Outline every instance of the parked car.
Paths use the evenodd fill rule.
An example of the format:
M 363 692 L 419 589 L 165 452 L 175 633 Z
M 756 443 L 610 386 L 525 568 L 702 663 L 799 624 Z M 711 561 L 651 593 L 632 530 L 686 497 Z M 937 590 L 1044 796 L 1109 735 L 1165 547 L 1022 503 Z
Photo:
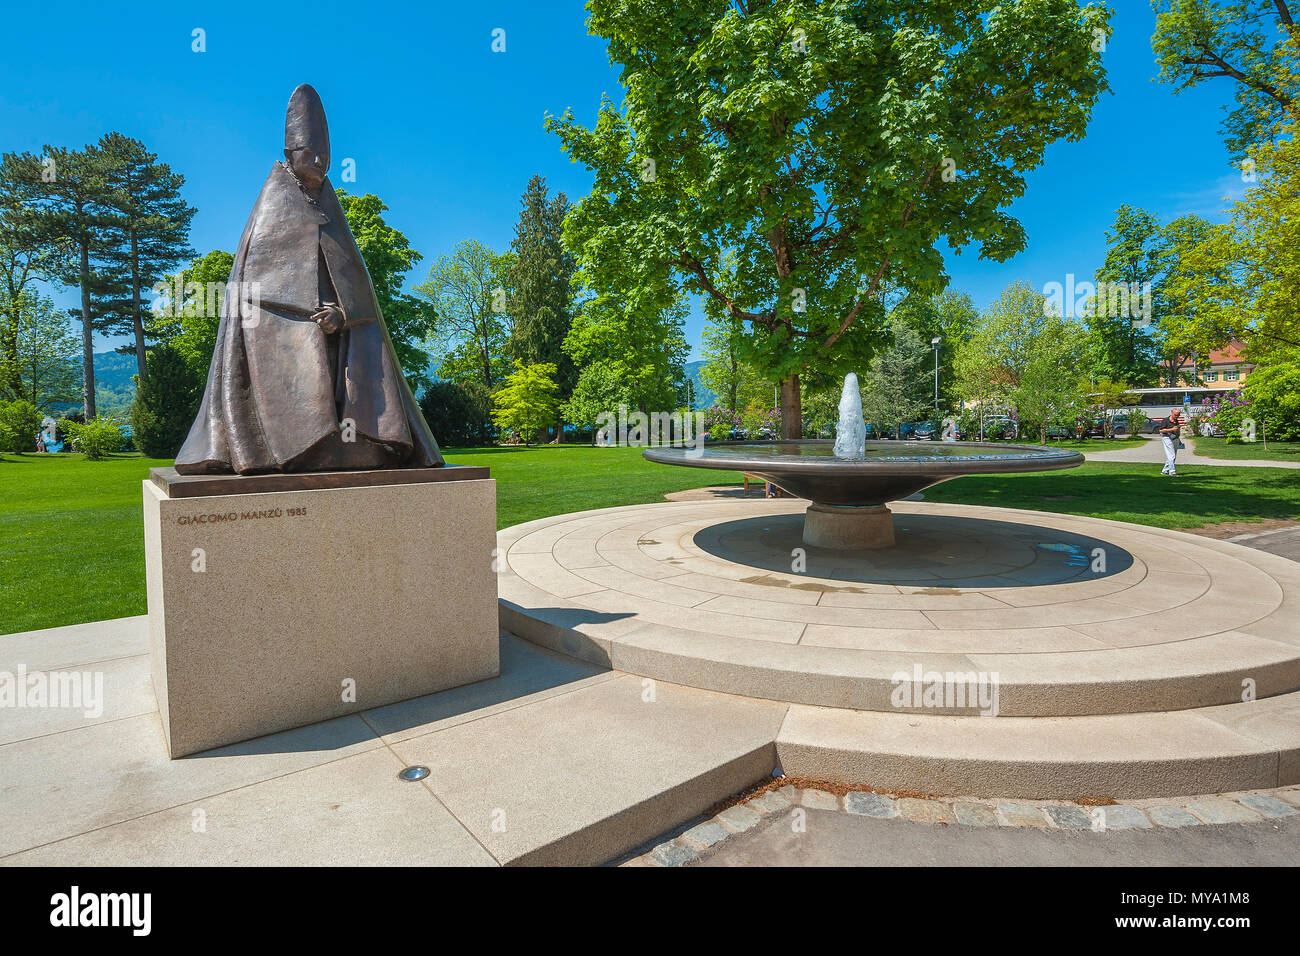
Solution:
M 934 440 L 938 437 L 939 429 L 935 422 L 929 421 L 916 422 L 910 426 L 912 438 L 916 440 Z
M 986 440 L 1013 440 L 1018 437 L 1019 431 L 1018 422 L 1008 416 L 989 416 L 984 419 L 983 426 L 984 435 Z
M 1198 432 L 1203 437 L 1212 437 L 1221 438 L 1225 437 L 1225 433 L 1221 426 L 1215 422 L 1202 421 L 1199 425 Z

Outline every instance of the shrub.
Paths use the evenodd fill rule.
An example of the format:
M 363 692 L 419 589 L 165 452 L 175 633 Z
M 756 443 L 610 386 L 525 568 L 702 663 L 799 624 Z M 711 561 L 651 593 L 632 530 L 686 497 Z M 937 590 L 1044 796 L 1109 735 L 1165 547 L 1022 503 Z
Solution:
M 757 439 L 766 434 L 779 437 L 781 426 L 781 414 L 779 408 L 771 409 L 765 409 L 752 405 L 741 414 L 741 427 L 748 439 Z
M 1244 387 L 1244 393 L 1251 403 L 1251 411 L 1257 422 L 1257 437 L 1286 441 L 1300 441 L 1300 363 L 1284 363 L 1255 370 L 1250 374 Z
M 491 423 L 491 392 L 481 383 L 460 384 L 449 381 L 439 381 L 426 388 L 419 401 L 421 411 L 440 446 L 457 447 L 492 444 L 495 437 L 495 431 Z
M 109 454 L 120 450 L 125 442 L 126 438 L 118 421 L 111 417 L 96 417 L 84 424 L 64 419 L 62 426 L 69 437 L 74 448 L 85 455 L 88 460 L 100 460 Z
M 0 452 L 21 453 L 35 451 L 37 435 L 41 428 L 42 415 L 39 409 L 30 402 L 23 399 L 0 403 Z
M 146 376 L 142 379 L 136 375 L 137 390 L 130 414 L 133 440 L 136 447 L 149 458 L 174 458 L 184 441 L 193 422 L 202 398 L 203 384 L 185 358 L 175 349 L 165 344 L 149 350 L 146 360 Z
M 524 443 L 531 444 L 541 429 L 556 421 L 556 415 L 559 409 L 558 386 L 555 381 L 556 367 L 553 363 L 540 363 L 529 365 L 516 361 L 515 370 L 507 379 L 505 385 L 494 394 L 493 422 L 508 432 L 517 433 Z

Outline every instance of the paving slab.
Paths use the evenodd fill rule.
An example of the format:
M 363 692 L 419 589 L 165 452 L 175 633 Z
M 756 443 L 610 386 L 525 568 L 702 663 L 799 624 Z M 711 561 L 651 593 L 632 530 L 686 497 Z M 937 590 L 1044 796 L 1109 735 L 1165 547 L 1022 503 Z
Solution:
M 396 775 L 402 765 L 390 751 L 381 748 L 218 794 L 12 855 L 0 861 L 5 865 L 118 866 L 316 866 L 495 866 L 493 858 L 422 784 L 400 781 Z
M 356 714 L 170 761 L 157 712 L 31 738 L 0 746 L 0 820 L 0 857 L 153 813 L 378 748 L 383 744 Z
M 735 698 L 624 676 L 391 745 L 406 763 L 429 766 L 428 786 L 496 858 L 504 864 L 592 864 L 613 858 L 771 772 L 775 762 L 773 740 L 784 710 L 781 705 Z
M 1258 813 L 1232 800 L 1210 798 L 1187 804 L 1187 809 L 1206 824 L 1240 823 L 1256 822 L 1263 818 Z
M 19 663 L 31 670 L 49 670 L 146 654 L 150 651 L 147 615 L 135 616 L 25 632 L 0 635 L 0 670 L 14 671 Z
M 27 682 L 37 678 L 50 687 L 62 679 L 75 678 L 78 694 L 58 706 L 6 707 L 0 711 L 0 744 L 156 712 L 157 706 L 149 673 L 150 660 L 147 654 L 86 663 L 66 664 L 40 671 L 29 669 L 10 673 L 23 674 Z
M 1273 818 L 1293 815 L 1300 811 L 1291 805 L 1268 794 L 1250 794 L 1240 798 L 1239 802 L 1251 808 L 1265 817 Z
M 1181 806 L 1167 805 L 1156 805 L 1145 808 L 1147 815 L 1152 821 L 1160 826 L 1174 828 L 1200 825 L 1201 821 L 1197 817 Z
M 539 647 L 508 634 L 502 634 L 500 640 L 500 677 L 362 712 L 363 718 L 386 743 L 393 743 L 483 717 L 495 712 L 522 706 L 620 676 L 617 672 Z
M 995 827 L 1000 825 L 995 808 L 985 804 L 962 801 L 954 803 L 954 814 L 959 824 L 968 826 Z

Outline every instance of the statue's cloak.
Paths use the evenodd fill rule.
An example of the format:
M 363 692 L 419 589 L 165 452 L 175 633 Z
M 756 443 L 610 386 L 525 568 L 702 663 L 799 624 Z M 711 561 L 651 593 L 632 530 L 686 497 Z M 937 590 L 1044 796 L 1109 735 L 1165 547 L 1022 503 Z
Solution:
M 324 181 L 318 201 L 309 200 L 285 165 L 276 162 L 248 220 L 235 255 L 202 405 L 175 463 L 179 473 L 235 473 L 441 466 L 444 460 L 404 378 L 385 327 L 369 275 L 330 182 Z M 345 315 L 343 329 L 327 334 L 310 316 L 326 302 L 337 304 Z

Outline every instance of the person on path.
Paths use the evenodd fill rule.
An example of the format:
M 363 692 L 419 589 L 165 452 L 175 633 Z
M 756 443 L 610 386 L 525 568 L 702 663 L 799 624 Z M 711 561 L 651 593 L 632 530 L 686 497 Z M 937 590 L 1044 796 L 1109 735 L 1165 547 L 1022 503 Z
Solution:
M 1176 453 L 1181 444 L 1180 435 L 1182 423 L 1181 409 L 1175 408 L 1170 410 L 1169 416 L 1158 423 L 1157 430 L 1163 444 L 1165 455 L 1165 463 L 1160 475 L 1176 476 Z

